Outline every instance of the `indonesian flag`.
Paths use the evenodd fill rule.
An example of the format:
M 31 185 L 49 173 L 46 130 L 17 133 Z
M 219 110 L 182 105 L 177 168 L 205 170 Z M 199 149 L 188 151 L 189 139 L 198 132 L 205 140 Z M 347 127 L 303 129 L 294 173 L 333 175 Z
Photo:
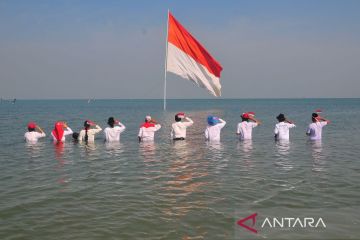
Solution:
M 178 75 L 193 82 L 200 87 L 207 89 L 213 96 L 221 96 L 220 74 L 222 70 L 221 66 L 209 53 L 169 12 L 168 33 L 167 60 L 167 71 Z

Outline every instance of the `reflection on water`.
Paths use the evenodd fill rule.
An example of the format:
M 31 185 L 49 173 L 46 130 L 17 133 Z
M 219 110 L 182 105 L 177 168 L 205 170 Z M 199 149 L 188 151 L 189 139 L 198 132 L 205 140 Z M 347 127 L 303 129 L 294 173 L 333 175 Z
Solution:
M 321 140 L 317 140 L 319 141 L 309 141 L 309 142 L 311 146 L 313 162 L 313 166 L 312 170 L 316 172 L 321 172 L 325 170 L 324 166 L 325 164 L 325 156 L 323 152 L 322 144 Z
M 244 160 L 244 166 L 249 167 L 253 167 L 252 155 L 253 149 L 253 145 L 252 140 L 241 140 L 243 141 L 238 141 L 237 145 L 237 149 L 241 152 L 241 156 Z
M 224 145 L 220 142 L 206 142 L 206 149 L 207 159 L 216 170 L 215 174 L 216 173 L 219 173 L 228 166 L 228 159 L 225 155 L 225 149 Z
M 290 170 L 294 168 L 293 163 L 289 157 L 290 149 L 290 141 L 288 140 L 277 140 L 275 144 L 276 146 L 276 152 L 275 157 L 276 155 L 275 165 L 279 167 L 284 170 Z
M 26 146 L 27 153 L 30 159 L 38 158 L 41 157 L 44 150 L 46 146 L 47 145 L 43 142 L 40 142 L 36 143 L 25 143 L 25 148 Z
M 159 161 L 157 157 L 156 156 L 156 146 L 154 142 L 150 141 L 146 142 L 147 141 L 139 143 L 139 154 L 144 158 L 144 162 L 157 162 Z
M 69 182 L 69 179 L 64 170 L 64 167 L 67 162 L 66 161 L 64 158 L 64 151 L 65 143 L 63 142 L 56 142 L 58 143 L 53 143 L 55 156 L 57 163 L 56 168 L 55 166 L 56 171 L 60 173 L 57 181 L 63 188 L 59 191 L 64 191 L 68 182 Z
M 124 151 L 124 147 L 122 143 L 118 142 L 105 142 L 105 148 L 108 154 L 110 154 L 112 156 L 120 156 Z
M 86 142 L 83 142 L 79 143 L 79 144 L 81 151 L 81 156 L 87 159 L 88 160 L 92 160 L 103 159 L 100 156 L 102 152 L 97 150 L 97 147 L 95 142 L 91 142 L 85 143 Z
M 173 151 L 175 158 L 171 160 L 165 174 L 168 178 L 162 190 L 162 195 L 165 197 L 168 207 L 162 209 L 165 215 L 170 216 L 184 216 L 192 210 L 204 208 L 206 203 L 203 199 L 197 197 L 196 193 L 202 192 L 202 188 L 210 183 L 202 179 L 208 175 L 206 162 L 204 159 L 203 151 L 199 148 L 194 150 L 188 142 L 184 141 L 175 141 L 172 146 Z M 196 159 L 196 162 L 193 160 Z

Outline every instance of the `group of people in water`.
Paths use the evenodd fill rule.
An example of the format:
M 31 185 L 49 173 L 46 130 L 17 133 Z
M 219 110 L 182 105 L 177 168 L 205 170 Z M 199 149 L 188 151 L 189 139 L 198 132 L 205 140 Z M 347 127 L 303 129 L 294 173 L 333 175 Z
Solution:
M 90 143 L 95 141 L 95 135 L 102 131 L 102 127 L 87 119 L 84 123 L 84 127 L 79 133 L 75 132 L 64 122 L 56 122 L 54 128 L 50 134 L 54 142 L 65 142 L 66 136 L 71 135 L 75 141 Z M 252 129 L 261 124 L 261 121 L 255 118 L 255 112 L 248 112 L 241 114 L 241 121 L 237 126 L 236 132 L 240 140 L 248 140 L 252 139 Z M 175 121 L 172 125 L 171 134 L 171 138 L 175 141 L 186 139 L 186 132 L 188 127 L 192 126 L 194 122 L 182 112 L 175 114 Z M 226 125 L 226 121 L 218 117 L 210 115 L 206 118 L 208 124 L 204 133 L 206 141 L 220 141 L 221 130 Z M 155 132 L 159 130 L 161 126 L 157 121 L 146 115 L 144 123 L 140 125 L 138 136 L 139 142 L 143 142 L 154 141 Z M 106 142 L 119 142 L 121 133 L 127 128 L 120 121 L 110 117 L 107 122 L 108 126 L 104 130 L 104 138 Z M 322 128 L 330 122 L 330 121 L 320 116 L 319 113 L 312 113 L 312 123 L 310 123 L 306 132 L 311 140 L 321 140 L 322 134 Z M 284 114 L 280 114 L 276 117 L 279 122 L 275 125 L 274 134 L 276 140 L 289 140 L 289 130 L 296 126 L 293 122 L 287 119 Z M 47 137 L 45 133 L 35 122 L 31 122 L 27 125 L 29 131 L 25 133 L 24 137 L 27 143 L 37 143 L 39 138 Z

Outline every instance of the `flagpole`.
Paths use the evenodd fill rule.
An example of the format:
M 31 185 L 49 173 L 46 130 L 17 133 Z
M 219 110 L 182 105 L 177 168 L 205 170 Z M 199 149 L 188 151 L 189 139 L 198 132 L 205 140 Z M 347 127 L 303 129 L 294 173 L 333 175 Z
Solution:
M 168 35 L 169 19 L 169 8 L 168 11 L 167 20 L 166 37 L 166 48 L 165 65 L 165 70 L 164 75 L 165 73 L 164 82 L 164 100 L 163 104 L 164 106 L 164 110 L 166 110 L 166 91 L 167 75 L 167 65 L 168 49 Z

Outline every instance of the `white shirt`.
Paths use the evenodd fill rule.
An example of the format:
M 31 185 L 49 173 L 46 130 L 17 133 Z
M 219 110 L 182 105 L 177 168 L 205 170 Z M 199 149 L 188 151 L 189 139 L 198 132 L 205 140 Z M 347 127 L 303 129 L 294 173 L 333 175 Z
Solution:
M 120 135 L 126 128 L 122 123 L 118 123 L 119 126 L 114 126 L 113 128 L 109 127 L 105 128 L 104 133 L 105 137 L 105 141 L 108 142 L 116 142 L 120 141 Z
M 27 143 L 31 143 L 33 144 L 37 143 L 39 138 L 46 137 L 46 134 L 45 133 L 41 133 L 34 131 L 30 132 L 26 132 L 24 136 L 25 139 Z
M 190 118 L 186 117 L 187 122 L 176 122 L 172 124 L 171 137 L 172 139 L 177 138 L 186 138 L 186 130 L 189 126 L 193 125 L 193 121 Z
M 206 140 L 213 141 L 220 141 L 220 136 L 221 130 L 226 124 L 226 122 L 224 120 L 220 119 L 218 120 L 221 122 L 213 126 L 208 125 L 205 131 L 205 136 Z
M 87 133 L 88 137 L 88 142 L 94 142 L 95 140 L 95 134 L 99 133 L 102 129 L 100 126 L 96 125 L 95 128 L 92 128 L 88 129 Z M 85 141 L 86 129 L 85 131 L 84 129 L 80 131 L 78 139 L 80 142 L 83 141 Z
M 141 127 L 139 130 L 138 137 L 140 137 L 142 141 L 152 141 L 154 140 L 154 136 L 155 132 L 159 130 L 161 127 L 161 125 L 160 124 L 156 124 L 154 127 L 150 127 L 146 128 L 147 127 Z
M 328 123 L 325 121 L 320 121 L 322 122 L 317 122 L 309 124 L 307 131 L 307 135 L 308 133 L 310 137 L 310 140 L 321 140 L 322 136 L 322 128 Z
M 71 128 L 67 127 L 64 131 L 63 138 L 62 136 L 61 142 L 65 142 L 65 136 L 72 134 L 73 132 Z M 57 140 L 55 136 L 54 136 L 52 132 L 51 131 L 51 135 L 53 139 L 53 141 L 55 141 L 56 143 Z
M 275 127 L 274 132 L 277 137 L 275 138 L 278 140 L 289 140 L 289 129 L 292 128 L 296 127 L 295 124 L 293 124 L 285 122 L 280 122 L 275 125 Z
M 259 125 L 258 124 L 254 122 L 250 122 L 242 121 L 244 122 L 240 122 L 237 127 L 237 134 L 239 134 L 239 138 L 242 140 L 248 140 L 252 139 L 252 129 Z

